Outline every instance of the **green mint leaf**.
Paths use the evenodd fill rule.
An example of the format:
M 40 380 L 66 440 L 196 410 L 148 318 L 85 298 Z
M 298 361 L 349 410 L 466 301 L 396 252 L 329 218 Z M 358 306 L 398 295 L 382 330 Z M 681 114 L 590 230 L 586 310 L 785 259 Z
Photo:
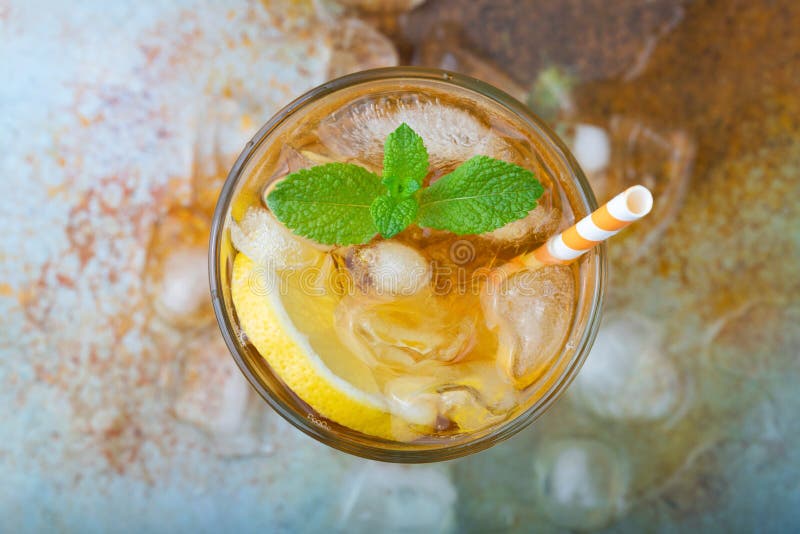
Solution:
M 427 174 L 429 165 L 428 154 L 421 137 L 409 127 L 406 123 L 402 123 L 399 127 L 388 136 L 384 144 L 383 181 L 392 196 L 409 196 L 420 188 Z
M 459 234 L 477 234 L 487 232 L 503 226 L 508 223 L 526 216 L 536 205 L 536 200 L 543 194 L 543 188 L 532 172 L 517 165 L 485 156 L 475 156 L 421 192 L 418 222 L 420 226 L 450 231 Z
M 371 206 L 370 211 L 375 225 L 382 236 L 387 239 L 393 237 L 404 229 L 413 222 L 416 217 L 418 210 L 418 201 L 413 197 L 409 197 L 403 198 L 387 195 L 376 197 Z
M 278 184 L 267 197 L 267 205 L 277 218 L 295 233 L 323 244 L 333 244 L 344 245 L 365 243 L 375 236 L 376 229 L 369 209 L 375 199 L 386 191 L 378 176 L 359 166 L 346 163 L 330 163 L 301 170 L 291 174 Z

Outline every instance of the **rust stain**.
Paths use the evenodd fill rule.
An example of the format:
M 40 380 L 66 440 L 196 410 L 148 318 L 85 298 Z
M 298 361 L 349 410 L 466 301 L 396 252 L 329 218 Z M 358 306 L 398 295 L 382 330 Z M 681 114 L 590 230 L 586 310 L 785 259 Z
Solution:
M 144 54 L 148 64 L 152 64 L 158 57 L 161 53 L 161 47 L 157 46 L 153 46 L 141 45 L 140 48 Z
M 0 296 L 6 296 L 6 297 L 14 295 L 14 290 L 13 288 L 10 284 L 3 282 L 1 283 L 0 284 Z
M 61 273 L 57 273 L 55 276 L 58 283 L 63 287 L 73 289 L 75 288 L 75 281 L 71 278 Z

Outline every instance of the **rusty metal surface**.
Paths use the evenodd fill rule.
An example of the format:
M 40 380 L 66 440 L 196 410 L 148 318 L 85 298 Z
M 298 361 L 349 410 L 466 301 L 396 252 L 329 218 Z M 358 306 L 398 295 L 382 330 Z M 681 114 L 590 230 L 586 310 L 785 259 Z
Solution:
M 800 99 L 797 92 L 800 7 L 793 2 L 429 0 L 406 14 L 396 10 L 416 2 L 397 2 L 382 10 L 352 2 L 219 2 L 184 0 L 167 4 L 132 2 L 0 2 L 0 62 L 6 74 L 0 88 L 0 315 L 0 531 L 34 531 L 422 531 L 791 531 L 800 527 L 800 393 L 800 206 L 796 200 L 800 168 Z M 253 396 L 225 351 L 206 299 L 204 247 L 216 192 L 230 162 L 252 133 L 281 105 L 332 75 L 398 61 L 391 43 L 372 27 L 390 36 L 402 61 L 461 70 L 486 80 L 531 103 L 573 145 L 601 197 L 638 180 L 653 188 L 658 201 L 650 220 L 613 241 L 605 323 L 594 352 L 570 391 L 541 421 L 508 442 L 470 458 L 435 466 L 398 467 L 367 462 L 329 450 L 290 428 Z

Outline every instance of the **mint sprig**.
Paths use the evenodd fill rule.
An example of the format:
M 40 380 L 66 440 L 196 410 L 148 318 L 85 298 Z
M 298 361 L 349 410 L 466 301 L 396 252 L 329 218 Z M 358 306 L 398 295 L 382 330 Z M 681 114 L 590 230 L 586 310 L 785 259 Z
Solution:
M 412 223 L 461 234 L 473 234 L 491 231 L 527 215 L 543 192 L 543 187 L 530 171 L 515 164 L 484 156 L 475 156 L 428 187 L 422 187 L 429 168 L 428 153 L 421 137 L 404 122 L 387 137 L 384 147 L 383 173 L 381 177 L 357 165 L 346 163 L 331 163 L 297 171 L 289 175 L 270 192 L 266 199 L 267 204 L 277 218 L 295 233 L 325 244 L 345 245 L 367 243 L 379 233 L 385 238 L 392 238 Z

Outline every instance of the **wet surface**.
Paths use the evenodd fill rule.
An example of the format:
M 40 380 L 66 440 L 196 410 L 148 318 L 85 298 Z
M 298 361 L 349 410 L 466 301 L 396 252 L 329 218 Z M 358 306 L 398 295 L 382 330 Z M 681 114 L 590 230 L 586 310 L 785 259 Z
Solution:
M 579 529 L 622 532 L 695 530 L 785 532 L 800 527 L 800 395 L 796 390 L 800 372 L 800 204 L 795 200 L 800 176 L 799 5 L 795 2 L 430 0 L 403 14 L 414 2 L 377 3 L 349 0 L 320 13 L 304 2 L 221 3 L 185 0 L 170 7 L 120 2 L 109 12 L 89 3 L 58 11 L 48 23 L 26 2 L 0 6 L 0 59 L 20 74 L 0 87 L 0 143 L 3 147 L 0 216 L 6 233 L 0 243 L 0 477 L 0 530 L 258 531 L 341 530 L 557 532 Z M 604 330 L 586 367 L 567 394 L 540 421 L 508 442 L 472 457 L 436 466 L 391 467 L 343 456 L 294 431 L 252 395 L 220 343 L 198 276 L 174 276 L 174 271 L 203 272 L 202 249 L 216 193 L 230 163 L 251 134 L 282 104 L 333 74 L 393 63 L 399 61 L 454 69 L 485 79 L 533 106 L 572 146 L 602 200 L 632 183 L 646 183 L 657 195 L 650 218 L 612 240 Z

